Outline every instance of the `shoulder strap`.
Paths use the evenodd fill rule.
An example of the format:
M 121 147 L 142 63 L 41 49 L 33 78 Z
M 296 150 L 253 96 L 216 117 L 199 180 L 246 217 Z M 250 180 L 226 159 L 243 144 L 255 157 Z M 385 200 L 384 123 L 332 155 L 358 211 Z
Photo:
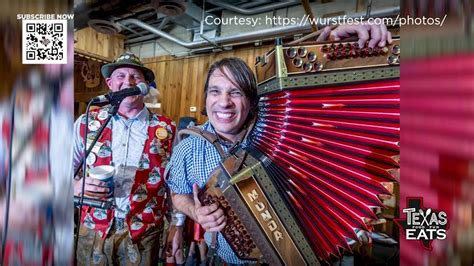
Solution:
M 191 127 L 189 128 L 183 129 L 178 132 L 177 139 L 178 142 L 182 140 L 185 136 L 186 135 L 192 135 L 200 137 L 204 139 L 213 145 L 217 150 L 222 158 L 223 158 L 227 157 L 224 151 L 218 141 L 218 137 L 214 134 L 197 127 Z

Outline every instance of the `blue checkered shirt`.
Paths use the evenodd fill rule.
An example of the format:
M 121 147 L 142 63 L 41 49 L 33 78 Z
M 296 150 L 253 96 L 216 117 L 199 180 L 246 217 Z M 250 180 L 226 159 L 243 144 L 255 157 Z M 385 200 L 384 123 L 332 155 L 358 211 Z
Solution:
M 177 194 L 192 194 L 192 187 L 194 183 L 198 184 L 200 188 L 204 187 L 210 174 L 218 165 L 221 160 L 221 158 L 216 148 L 210 143 L 204 139 L 196 136 L 191 135 L 180 142 L 174 149 L 169 163 L 167 167 L 169 171 L 169 176 L 167 183 L 171 190 Z M 217 237 L 216 249 L 219 256 L 228 263 L 238 264 L 253 263 L 250 261 L 240 260 L 233 251 L 222 235 L 218 232 Z M 215 130 L 208 121 L 200 127 L 215 134 Z M 223 149 L 226 153 L 232 145 L 227 143 L 220 143 Z M 211 234 L 206 232 L 205 239 L 210 246 Z M 245 147 L 249 143 L 242 143 L 240 147 Z

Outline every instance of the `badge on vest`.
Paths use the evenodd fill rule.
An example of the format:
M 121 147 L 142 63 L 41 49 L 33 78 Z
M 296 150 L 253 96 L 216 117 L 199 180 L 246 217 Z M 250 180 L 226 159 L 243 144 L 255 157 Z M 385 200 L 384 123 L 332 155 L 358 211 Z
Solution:
M 168 132 L 165 128 L 161 127 L 157 129 L 155 133 L 157 138 L 161 140 L 163 140 L 167 138 L 168 136 Z
M 139 170 L 149 169 L 150 165 L 150 161 L 148 155 L 149 154 L 144 153 L 141 158 L 139 162 L 139 167 L 138 165 Z
M 91 152 L 88 156 L 86 160 L 87 165 L 91 166 L 92 165 L 95 163 L 97 158 L 95 154 Z
M 100 111 L 100 112 L 97 117 L 98 117 L 99 120 L 103 120 L 107 119 L 108 115 L 109 115 L 107 111 L 104 110 Z
M 151 201 L 147 203 L 145 208 L 143 212 L 148 214 L 151 213 L 152 213 L 154 207 L 156 207 L 156 201 L 152 200 Z
M 97 154 L 98 153 L 100 149 L 103 144 L 102 142 L 97 141 L 92 150 L 92 152 Z M 92 140 L 88 139 L 87 142 L 87 148 L 88 150 L 92 142 Z
M 105 220 L 107 217 L 107 211 L 103 209 L 95 209 L 93 214 L 94 218 L 98 219 L 99 220 Z
M 96 131 L 100 128 L 101 124 L 99 121 L 90 121 L 88 127 L 89 130 L 92 131 Z
M 158 154 L 159 152 L 160 147 L 161 149 L 161 143 L 157 138 L 153 138 L 153 139 L 150 144 L 150 147 L 149 152 L 152 154 Z
M 131 225 L 131 230 L 137 230 L 141 229 L 144 225 L 142 222 L 138 221 L 133 221 Z
M 149 177 L 147 181 L 149 184 L 154 185 L 155 185 L 160 181 L 161 177 L 158 169 L 155 167 L 153 171 L 150 172 Z
M 145 185 L 143 184 L 141 184 L 137 189 L 134 194 L 132 198 L 133 201 L 137 202 L 141 202 L 147 199 L 147 194 L 148 192 Z
M 106 142 L 102 144 L 99 148 L 99 152 L 98 150 L 97 154 L 100 158 L 104 158 L 108 157 L 112 155 L 112 153 L 110 145 L 110 141 L 106 141 Z
M 83 223 L 85 227 L 89 228 L 90 229 L 95 229 L 95 223 L 89 213 L 87 213 Z

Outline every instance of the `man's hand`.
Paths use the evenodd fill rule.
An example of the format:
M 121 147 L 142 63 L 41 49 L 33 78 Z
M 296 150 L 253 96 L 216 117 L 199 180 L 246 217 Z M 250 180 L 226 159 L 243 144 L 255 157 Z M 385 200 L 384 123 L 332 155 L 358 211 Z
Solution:
M 385 25 L 375 25 L 362 24 L 358 25 L 342 25 L 338 27 L 331 31 L 331 29 L 329 26 L 325 28 L 316 41 L 324 41 L 328 40 L 333 41 L 340 41 L 345 38 L 357 35 L 359 39 L 358 43 L 360 48 L 364 47 L 366 42 L 369 41 L 368 47 L 373 48 L 377 45 L 381 47 L 385 46 L 387 42 L 390 44 L 392 43 L 392 37 L 390 32 Z
M 200 224 L 206 231 L 211 232 L 219 232 L 225 227 L 226 223 L 226 218 L 222 209 L 215 203 L 211 205 L 207 206 L 203 206 L 200 202 L 198 197 L 198 193 L 199 189 L 197 184 L 193 184 L 194 207 L 194 211 L 196 222 Z
M 111 194 L 112 194 L 107 186 L 107 183 L 94 178 L 88 177 L 86 177 L 85 181 L 84 196 L 87 197 L 98 199 L 105 199 L 111 196 Z M 77 196 L 81 196 L 82 184 L 82 179 L 78 179 L 80 180 L 74 180 L 74 195 Z

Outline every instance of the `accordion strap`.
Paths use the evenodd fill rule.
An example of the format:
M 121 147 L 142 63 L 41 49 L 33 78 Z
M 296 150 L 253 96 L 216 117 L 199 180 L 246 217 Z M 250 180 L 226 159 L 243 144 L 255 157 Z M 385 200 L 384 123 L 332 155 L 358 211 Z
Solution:
M 200 137 L 211 143 L 216 148 L 222 159 L 226 158 L 227 156 L 219 142 L 219 137 L 215 134 L 205 130 L 199 127 L 193 126 L 180 130 L 177 135 L 176 142 L 174 146 L 178 143 L 188 135 L 192 135 Z M 256 121 L 256 116 L 250 120 L 245 129 L 237 135 L 237 140 L 229 150 L 229 154 L 233 154 L 236 149 L 242 142 L 248 138 L 254 126 Z
M 219 141 L 218 137 L 214 134 L 197 127 L 192 127 L 184 129 L 183 129 L 178 132 L 178 141 L 181 141 L 184 137 L 186 135 L 192 135 L 200 137 L 206 140 L 212 144 L 217 150 L 221 157 L 221 158 L 225 158 L 227 156 L 226 155 L 219 142 Z

